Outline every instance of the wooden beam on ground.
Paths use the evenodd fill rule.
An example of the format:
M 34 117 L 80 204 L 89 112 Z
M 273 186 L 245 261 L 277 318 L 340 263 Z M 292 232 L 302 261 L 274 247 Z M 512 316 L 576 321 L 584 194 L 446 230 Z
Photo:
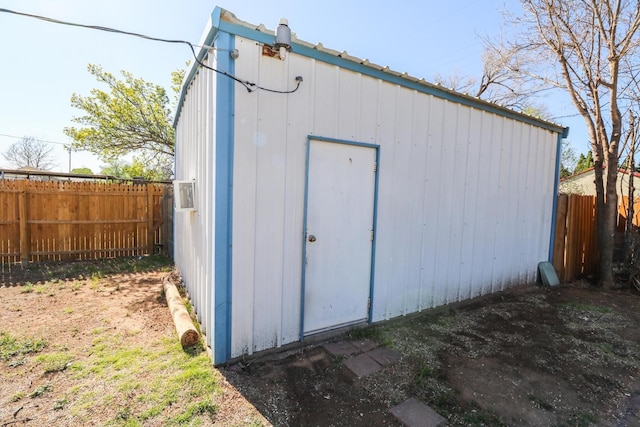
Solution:
M 200 340 L 200 336 L 196 329 L 192 320 L 187 311 L 183 301 L 174 283 L 170 280 L 170 276 L 163 277 L 163 287 L 169 308 L 172 315 L 178 336 L 183 347 L 188 347 L 197 344 Z

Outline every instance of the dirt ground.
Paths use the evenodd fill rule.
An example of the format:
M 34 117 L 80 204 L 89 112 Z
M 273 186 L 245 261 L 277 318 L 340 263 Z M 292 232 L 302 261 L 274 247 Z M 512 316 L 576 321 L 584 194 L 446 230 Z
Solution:
M 149 265 L 147 260 L 132 258 L 124 266 L 126 273 L 113 274 L 124 267 L 122 262 L 94 262 L 31 264 L 25 269 L 14 266 L 10 272 L 7 265 L 0 273 L 0 332 L 14 336 L 46 340 L 46 346 L 41 352 L 28 356 L 26 361 L 15 358 L 3 362 L 0 357 L 0 427 L 19 426 L 166 425 L 170 416 L 187 411 L 189 401 L 168 402 L 165 413 L 140 423 L 124 411 L 142 404 L 144 400 L 143 392 L 127 385 L 138 383 L 150 383 L 154 380 L 145 366 L 156 364 L 169 350 L 152 351 L 165 341 L 178 342 L 172 318 L 162 291 L 162 278 L 169 274 L 170 267 Z M 129 383 L 124 382 L 115 375 L 102 381 L 99 376 L 78 376 L 73 365 L 87 364 L 95 350 L 98 337 L 104 343 L 121 345 L 123 349 L 113 354 L 128 355 L 147 348 L 155 360 L 144 361 L 140 370 L 128 370 Z M 211 366 L 211 375 L 215 377 L 219 390 L 214 400 L 216 411 L 213 417 L 199 417 L 193 425 L 266 425 L 266 421 L 251 404 Z M 43 364 L 37 361 L 38 355 L 69 354 L 73 357 L 67 369 L 43 373 Z M 137 272 L 149 268 L 154 271 Z
M 567 426 L 640 426 L 640 294 L 631 290 L 604 291 L 582 282 L 550 289 L 534 286 L 522 286 L 470 302 L 420 313 L 352 332 L 351 338 L 369 338 L 402 353 L 401 361 L 365 378 L 358 378 L 345 367 L 343 358 L 332 356 L 319 344 L 270 355 L 260 355 L 229 366 L 211 370 L 223 388 L 215 416 L 201 425 L 345 426 L 400 426 L 388 409 L 414 396 L 448 419 L 450 425 Z M 23 292 L 27 282 L 38 285 L 44 267 L 0 276 L 0 331 L 46 337 L 50 346 L 65 346 L 80 353 L 91 346 L 92 330 L 107 326 L 115 331 L 143 330 L 134 337 L 142 343 L 176 335 L 166 304 L 160 294 L 162 271 L 108 275 L 95 285 L 79 272 L 60 278 L 54 290 Z M 0 427 L 19 425 L 16 419 L 30 420 L 23 425 L 80 425 L 69 412 L 54 409 L 55 396 L 13 402 L 11 397 L 23 390 L 31 390 L 48 381 L 57 392 L 75 386 L 68 371 L 47 374 L 0 362 Z M 117 424 L 112 414 L 97 412 L 88 424 Z
M 342 359 L 330 355 L 320 346 L 311 347 L 283 359 L 247 361 L 220 370 L 225 376 L 265 417 L 276 425 L 348 426 L 353 425 L 399 426 L 387 410 L 411 397 L 416 397 L 447 418 L 450 425 L 569 426 L 640 426 L 640 297 L 637 292 L 623 290 L 606 292 L 582 282 L 550 289 L 534 286 L 519 287 L 472 302 L 409 316 L 353 333 L 354 338 L 369 337 L 400 352 L 402 356 L 400 362 L 359 380 L 344 367 Z

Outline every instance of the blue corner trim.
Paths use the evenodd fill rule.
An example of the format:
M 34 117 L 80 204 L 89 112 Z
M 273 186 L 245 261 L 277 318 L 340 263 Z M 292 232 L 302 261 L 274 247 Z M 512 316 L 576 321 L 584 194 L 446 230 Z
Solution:
M 311 142 L 311 138 L 309 135 L 307 138 L 306 154 L 305 169 L 305 181 L 303 215 L 302 246 L 302 260 L 301 277 L 300 322 L 300 341 L 304 341 L 304 328 L 305 306 L 306 276 L 306 257 L 307 221 L 307 217 L 309 173 L 310 148 Z
M 378 192 L 380 160 L 380 146 L 376 144 L 366 143 L 325 137 L 312 135 L 308 135 L 307 139 L 305 173 L 305 185 L 303 215 L 302 248 L 301 289 L 300 341 L 304 341 L 305 290 L 306 288 L 306 247 L 308 194 L 309 176 L 310 149 L 312 141 L 326 142 L 372 148 L 376 150 L 377 173 L 375 177 L 374 190 L 373 225 L 374 239 L 372 245 L 370 279 L 370 288 L 369 295 L 370 303 L 368 315 L 368 323 L 372 324 L 372 319 L 374 296 L 374 283 L 375 261 L 377 234 Z
M 213 361 L 216 364 L 225 362 L 231 358 L 232 268 L 232 222 L 233 188 L 234 130 L 235 94 L 234 81 L 223 75 L 216 74 L 216 109 L 215 114 L 216 120 L 215 151 L 216 155 L 215 166 L 215 221 L 214 264 L 215 268 L 214 283 L 214 312 L 212 329 L 214 333 Z M 219 31 L 215 46 L 225 49 L 232 50 L 235 45 L 235 36 Z M 218 66 L 233 73 L 236 65 L 230 55 L 218 55 Z
M 377 145 L 376 150 L 376 169 L 374 195 L 373 226 L 373 229 L 374 238 L 372 244 L 371 267 L 370 277 L 371 285 L 370 283 L 369 310 L 369 324 L 373 323 L 374 292 L 375 284 L 375 275 L 376 255 L 377 237 L 378 235 L 377 230 L 379 185 L 380 167 L 380 152 L 381 148 Z
M 569 127 L 565 127 L 562 132 L 563 133 L 558 134 L 556 152 L 556 162 L 554 184 L 553 202 L 552 211 L 551 227 L 549 249 L 549 257 L 548 261 L 552 263 L 554 254 L 554 247 L 556 230 L 557 208 L 561 163 L 562 143 L 563 139 L 567 138 L 569 134 Z

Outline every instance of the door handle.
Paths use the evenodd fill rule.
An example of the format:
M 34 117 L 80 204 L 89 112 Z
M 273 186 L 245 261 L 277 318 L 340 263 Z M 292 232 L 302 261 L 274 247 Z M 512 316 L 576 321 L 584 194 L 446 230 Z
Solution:
M 314 235 L 310 235 L 308 239 L 309 242 L 314 242 L 316 241 L 316 237 Z

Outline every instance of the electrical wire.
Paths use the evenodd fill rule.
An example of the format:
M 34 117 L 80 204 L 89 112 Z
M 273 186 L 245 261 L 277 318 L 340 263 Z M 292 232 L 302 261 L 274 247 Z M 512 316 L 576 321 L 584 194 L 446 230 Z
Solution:
M 66 146 L 71 145 L 68 143 L 64 143 L 56 141 L 44 140 L 37 138 L 33 138 L 36 140 L 42 142 L 60 145 Z M 22 136 L 23 137 L 18 136 L 0 133 L 0 137 L 4 137 L 16 139 L 23 139 L 26 137 Z
M 302 77 L 296 77 L 297 86 L 293 89 L 284 91 L 266 88 L 247 80 L 243 80 L 227 72 L 216 69 L 205 64 L 198 58 L 193 44 L 186 40 L 158 38 L 139 33 L 131 32 L 102 26 L 82 24 L 65 21 L 43 16 L 10 10 L 11 9 L 0 8 L 0 13 L 7 13 L 36 19 L 56 24 L 108 32 L 136 37 L 152 41 L 174 44 L 184 44 L 189 47 L 195 60 L 200 66 L 225 76 L 235 81 L 245 87 L 249 93 L 259 90 L 281 94 L 289 94 L 297 91 L 302 81 Z

